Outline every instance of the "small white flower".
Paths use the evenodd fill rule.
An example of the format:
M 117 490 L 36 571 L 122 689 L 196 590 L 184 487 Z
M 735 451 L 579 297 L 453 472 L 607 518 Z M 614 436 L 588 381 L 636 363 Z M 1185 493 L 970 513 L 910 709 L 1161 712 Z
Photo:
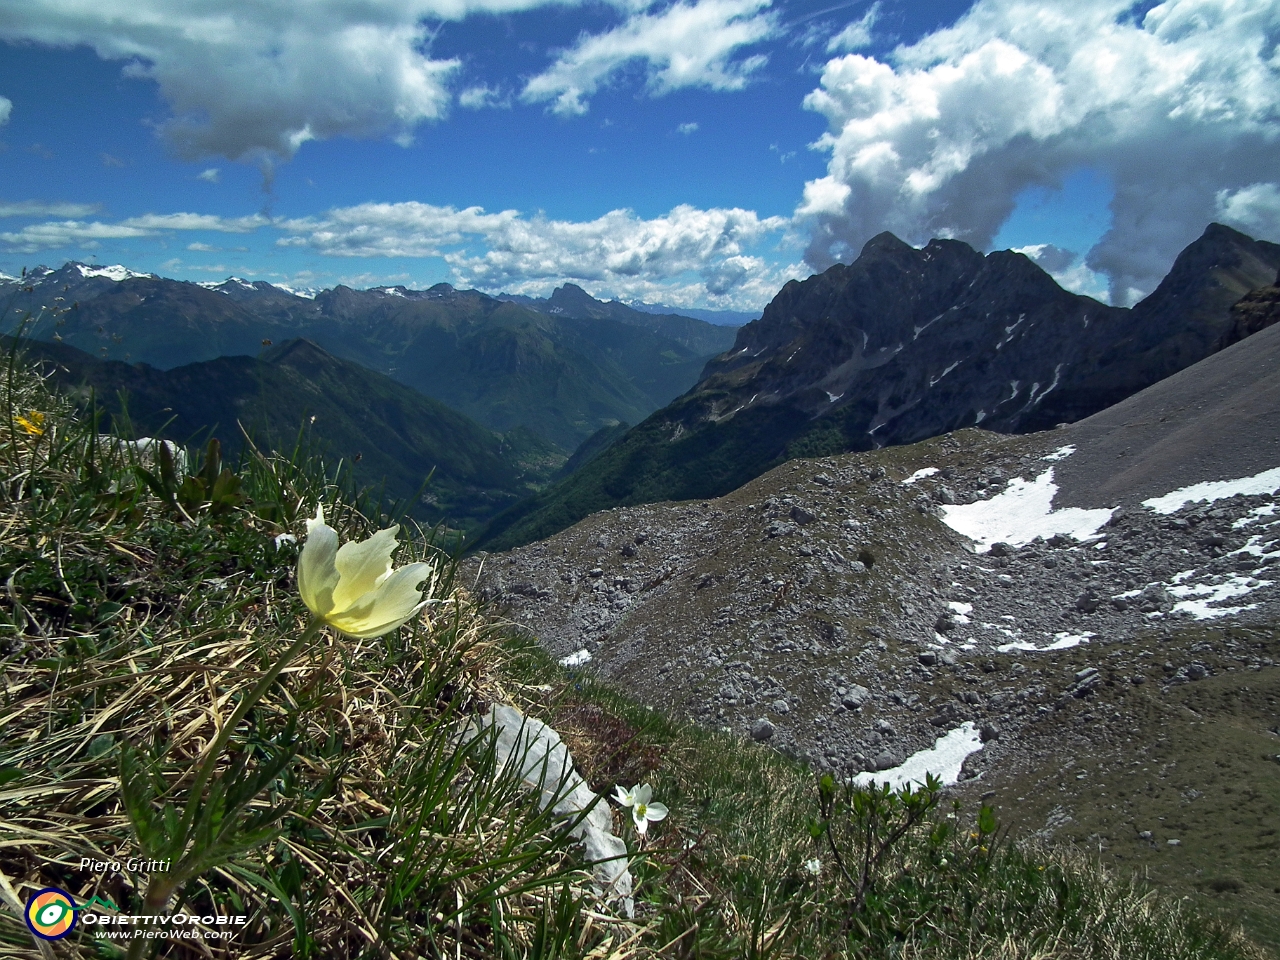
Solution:
M 804 865 L 807 871 L 816 876 L 821 873 L 822 865 L 820 859 L 815 858 L 806 861 Z
M 283 533 L 276 536 L 274 540 L 275 547 L 278 551 L 284 544 L 296 544 L 297 540 L 295 535 L 288 533 Z
M 651 801 L 652 789 L 648 783 L 641 785 L 635 785 L 629 792 L 621 786 L 616 786 L 615 801 L 625 807 L 630 807 L 637 832 L 643 836 L 647 831 L 648 823 L 660 821 L 668 815 L 668 808 L 663 804 Z

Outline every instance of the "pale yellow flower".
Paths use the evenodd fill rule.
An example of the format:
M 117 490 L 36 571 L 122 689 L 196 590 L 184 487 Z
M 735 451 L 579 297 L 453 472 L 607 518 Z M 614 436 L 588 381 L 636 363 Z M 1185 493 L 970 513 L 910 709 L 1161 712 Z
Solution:
M 399 627 L 421 611 L 429 603 L 422 598 L 421 583 L 434 579 L 435 569 L 430 563 L 418 562 L 393 570 L 391 557 L 397 545 L 398 525 L 379 531 L 366 540 L 339 545 L 337 532 L 325 523 L 322 506 L 318 505 L 315 518 L 307 520 L 307 537 L 299 558 L 297 573 L 299 591 L 306 606 L 323 621 L 343 633 L 356 638 L 379 637 Z

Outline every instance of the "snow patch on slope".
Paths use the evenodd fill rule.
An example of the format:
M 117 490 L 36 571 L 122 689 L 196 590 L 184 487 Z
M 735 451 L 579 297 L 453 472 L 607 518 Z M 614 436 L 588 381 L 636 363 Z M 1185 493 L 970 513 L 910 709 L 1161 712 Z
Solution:
M 1280 487 L 1280 466 L 1249 477 L 1223 481 L 1208 481 L 1181 488 L 1165 495 L 1143 501 L 1143 505 L 1165 515 L 1174 513 L 1187 504 L 1202 501 L 1213 502 L 1239 495 L 1261 495 L 1275 493 Z
M 1053 482 L 1052 466 L 1030 483 L 1018 477 L 1011 480 L 1004 491 L 988 500 L 942 508 L 942 520 L 957 532 L 979 543 L 979 552 L 986 552 L 994 542 L 1005 542 L 1015 546 L 1025 545 L 1038 537 L 1048 538 L 1056 534 L 1067 535 L 1081 541 L 1096 539 L 1100 528 L 1111 518 L 1115 508 L 1097 509 L 1068 508 L 1055 511 L 1051 505 L 1059 487 Z
M 1089 641 L 1095 634 L 1087 631 L 1080 634 L 1074 634 L 1063 632 L 1055 634 L 1052 642 L 1045 646 L 1038 646 L 1034 643 L 1020 640 L 1000 645 L 996 648 L 998 652 L 1005 653 L 1014 651 L 1043 652 L 1068 649 Z
M 932 476 L 938 473 L 939 469 L 935 467 L 927 467 L 916 471 L 909 477 L 902 481 L 902 485 L 909 485 L 914 483 L 919 480 Z
M 923 784 L 926 774 L 931 773 L 940 778 L 945 786 L 958 781 L 962 766 L 967 756 L 983 749 L 981 737 L 974 723 L 970 721 L 963 724 L 937 739 L 932 747 L 914 754 L 899 766 L 879 772 L 866 772 L 859 774 L 852 779 L 853 784 L 860 786 L 887 783 L 895 790 L 909 783 Z
M 105 277 L 116 282 L 136 278 L 142 278 L 157 279 L 156 275 L 148 273 L 140 273 L 130 270 L 122 265 L 114 265 L 102 267 L 95 267 L 83 264 L 75 264 L 78 270 L 84 278 Z

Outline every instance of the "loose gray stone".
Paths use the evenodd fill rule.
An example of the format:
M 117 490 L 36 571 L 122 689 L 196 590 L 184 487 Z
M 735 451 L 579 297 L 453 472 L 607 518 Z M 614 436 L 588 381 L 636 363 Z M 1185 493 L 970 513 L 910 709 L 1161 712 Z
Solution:
M 870 698 L 870 691 L 865 686 L 855 685 L 845 690 L 841 697 L 841 702 L 847 709 L 854 710 L 861 708 L 866 701 Z
M 793 521 L 800 526 L 804 526 L 813 522 L 817 519 L 816 515 L 800 506 L 796 505 L 790 509 L 790 516 Z
M 1097 610 L 1100 605 L 1100 601 L 1096 594 L 1091 591 L 1086 591 L 1078 596 L 1075 602 L 1075 607 L 1079 612 L 1091 613 Z
M 628 917 L 633 916 L 632 881 L 625 842 L 612 833 L 612 817 L 608 804 L 594 793 L 577 772 L 570 754 L 556 731 L 541 721 L 524 715 L 513 706 L 498 704 L 471 724 L 462 734 L 461 742 L 465 744 L 493 732 L 496 742 L 497 769 L 504 774 L 518 778 L 526 787 L 538 791 L 540 808 L 551 806 L 554 813 L 570 825 L 569 832 L 582 846 L 587 862 L 592 864 L 597 893 L 608 901 L 617 902 Z
M 750 729 L 750 733 L 753 739 L 758 742 L 762 742 L 770 739 L 774 736 L 776 729 L 773 723 L 766 718 L 758 718 Z
M 877 772 L 893 768 L 898 766 L 903 762 L 903 758 L 901 754 L 886 749 L 878 754 L 875 758 L 872 764 Z

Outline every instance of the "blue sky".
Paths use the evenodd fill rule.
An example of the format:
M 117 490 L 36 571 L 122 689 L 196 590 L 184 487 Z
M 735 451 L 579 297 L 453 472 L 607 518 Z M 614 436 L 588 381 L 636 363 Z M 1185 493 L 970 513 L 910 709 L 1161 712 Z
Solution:
M 438 283 L 541 295 L 569 280 L 602 297 L 738 310 L 760 309 L 784 282 L 853 258 L 866 240 L 887 228 L 915 245 L 943 235 L 987 249 L 1021 248 L 1070 288 L 1124 304 L 1150 291 L 1180 250 L 1214 220 L 1280 242 L 1280 0 L 1174 0 L 1161 4 L 1092 0 L 830 3 L 777 0 L 561 0 L 109 0 L 0 0 L 0 272 L 76 258 L 199 281 L 235 275 L 304 287 Z

